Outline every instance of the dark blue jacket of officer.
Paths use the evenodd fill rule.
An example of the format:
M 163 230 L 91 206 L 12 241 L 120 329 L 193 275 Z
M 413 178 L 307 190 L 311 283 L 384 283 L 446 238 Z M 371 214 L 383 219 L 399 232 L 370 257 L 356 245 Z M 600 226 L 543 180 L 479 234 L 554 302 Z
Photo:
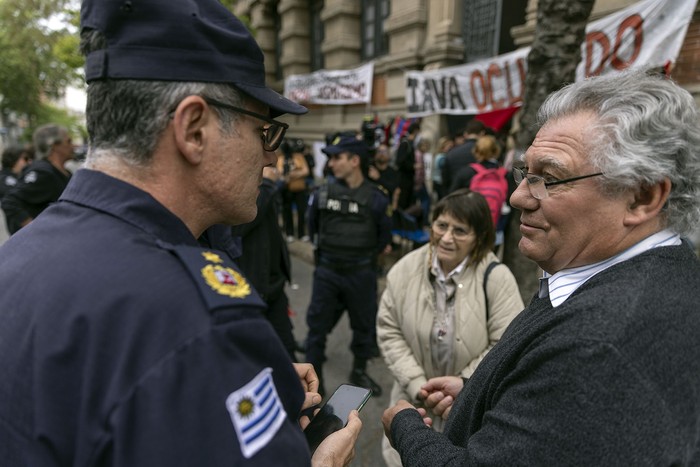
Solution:
M 26 220 L 35 218 L 51 203 L 58 199 L 68 183 L 71 176 L 62 172 L 51 164 L 48 160 L 42 159 L 34 162 L 27 168 L 24 175 L 19 179 L 17 184 L 5 194 L 2 200 L 2 207 L 8 220 L 11 235 L 19 230 L 21 223 Z
M 323 185 L 316 190 L 310 202 L 308 218 L 311 233 L 315 235 L 318 260 L 325 264 L 332 264 L 337 266 L 375 263 L 377 255 L 391 242 L 391 214 L 387 193 L 366 178 L 359 187 L 351 188 L 342 180 Z
M 0 248 L 0 389 L 0 466 L 167 466 L 310 465 L 310 452 L 297 420 L 305 394 L 284 347 L 260 312 L 264 303 L 225 254 L 200 247 L 184 223 L 144 191 L 99 172 L 83 169 L 76 173 L 58 203 L 45 210 L 41 217 L 19 232 Z

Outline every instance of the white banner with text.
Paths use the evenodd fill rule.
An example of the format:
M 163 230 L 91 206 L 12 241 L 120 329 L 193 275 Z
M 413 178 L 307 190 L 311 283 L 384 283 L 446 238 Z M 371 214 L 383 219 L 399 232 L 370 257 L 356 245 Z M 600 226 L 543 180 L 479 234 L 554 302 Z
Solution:
M 291 75 L 285 79 L 284 93 L 285 97 L 299 103 L 328 104 L 348 104 L 367 103 L 371 102 L 374 64 L 371 62 L 360 67 L 350 70 L 321 70 L 310 74 L 300 75 Z
M 661 67 L 676 61 L 698 0 L 644 0 L 589 24 L 586 29 L 586 38 L 582 46 L 582 59 L 577 68 L 577 80 L 590 76 L 618 72 L 629 67 Z M 462 65 L 429 71 L 411 71 L 405 73 L 407 117 L 417 117 L 435 114 L 477 114 L 522 105 L 529 47 L 499 56 Z

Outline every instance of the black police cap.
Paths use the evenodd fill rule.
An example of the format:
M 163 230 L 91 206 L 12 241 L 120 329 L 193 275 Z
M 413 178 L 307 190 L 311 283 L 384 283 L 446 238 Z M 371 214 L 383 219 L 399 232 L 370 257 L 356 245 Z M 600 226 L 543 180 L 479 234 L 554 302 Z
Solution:
M 81 8 L 81 29 L 88 28 L 99 30 L 106 36 L 107 49 L 90 52 L 86 58 L 85 72 L 87 82 L 103 79 L 123 79 L 226 83 L 231 84 L 248 95 L 269 106 L 273 117 L 285 113 L 302 114 L 308 111 L 305 107 L 285 98 L 265 85 L 264 56 L 259 46 L 242 22 L 216 0 L 83 0 Z
M 321 151 L 328 155 L 336 155 L 344 152 L 348 152 L 352 154 L 356 154 L 363 158 L 367 158 L 369 155 L 369 149 L 366 143 L 362 140 L 357 139 L 355 136 L 342 136 L 331 145 L 324 147 Z

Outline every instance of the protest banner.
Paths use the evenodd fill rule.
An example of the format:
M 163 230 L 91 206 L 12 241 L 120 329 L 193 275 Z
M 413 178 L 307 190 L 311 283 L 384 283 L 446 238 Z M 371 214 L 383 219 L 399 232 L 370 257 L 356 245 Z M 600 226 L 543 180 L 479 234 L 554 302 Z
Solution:
M 697 0 L 644 0 L 589 24 L 586 29 L 586 38 L 582 46 L 582 59 L 577 68 L 577 80 L 589 76 L 618 72 L 629 67 L 661 67 L 675 62 L 686 34 Z M 530 48 L 526 47 L 503 55 L 462 65 L 427 71 L 410 71 L 405 73 L 407 117 L 417 117 L 435 114 L 479 114 L 522 105 L 527 68 L 527 58 Z
M 370 103 L 372 94 L 373 61 L 360 67 L 350 70 L 321 70 L 310 74 L 300 75 L 291 75 L 285 79 L 284 96 L 296 102 L 303 103 L 340 105 L 345 104 Z

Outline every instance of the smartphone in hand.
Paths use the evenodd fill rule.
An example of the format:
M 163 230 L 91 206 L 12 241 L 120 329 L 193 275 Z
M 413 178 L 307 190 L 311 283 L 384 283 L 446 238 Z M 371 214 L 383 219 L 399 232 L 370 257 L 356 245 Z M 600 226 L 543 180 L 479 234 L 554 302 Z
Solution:
M 349 413 L 353 410 L 361 410 L 371 395 L 371 390 L 347 384 L 341 384 L 321 408 L 311 421 L 304 431 L 312 455 L 318 446 L 326 437 L 334 432 L 339 430 L 347 425 Z

